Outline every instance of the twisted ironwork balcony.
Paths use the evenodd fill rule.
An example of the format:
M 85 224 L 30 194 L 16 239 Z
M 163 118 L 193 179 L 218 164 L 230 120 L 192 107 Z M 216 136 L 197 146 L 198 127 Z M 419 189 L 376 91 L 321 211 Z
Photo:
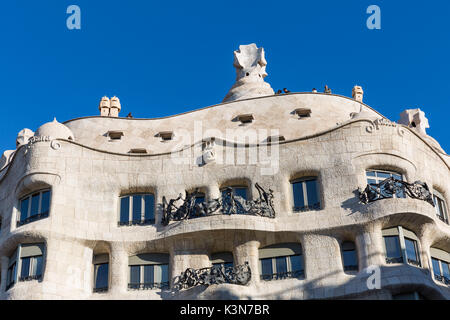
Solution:
M 105 287 L 101 287 L 93 288 L 93 292 L 96 293 L 104 293 L 108 291 L 108 287 L 107 286 Z
M 25 219 L 17 221 L 16 226 L 17 227 L 19 227 L 26 224 L 39 220 L 45 218 L 49 216 L 49 213 L 47 212 L 45 212 L 43 213 L 31 216 Z
M 292 271 L 275 273 L 271 274 L 264 274 L 260 275 L 260 279 L 266 281 L 279 280 L 291 278 L 295 278 L 299 279 L 304 278 L 304 270 L 298 270 L 296 271 Z
M 204 196 L 196 190 L 192 193 L 186 192 L 185 198 L 180 194 L 178 198 L 167 201 L 164 195 L 163 200 L 163 210 L 162 225 L 168 225 L 170 221 L 178 221 L 196 218 L 209 216 L 220 213 L 225 215 L 238 214 L 259 216 L 271 218 L 275 218 L 275 212 L 273 208 L 273 192 L 270 188 L 268 193 L 257 183 L 255 185 L 260 197 L 252 201 L 246 200 L 239 196 L 233 194 L 232 188 L 227 188 L 224 193 L 220 198 L 198 203 L 196 199 Z M 181 200 L 182 204 L 177 207 L 176 203 Z
M 407 196 L 411 198 L 426 201 L 434 207 L 435 205 L 432 198 L 432 195 L 426 183 L 420 182 L 422 181 L 417 181 L 411 184 L 391 177 L 385 180 L 378 184 L 369 184 L 364 191 L 359 190 L 359 198 L 361 203 L 366 204 L 379 200 L 393 198 L 394 196 L 403 198 Z
M 174 288 L 178 290 L 190 288 L 199 285 L 204 285 L 208 286 L 214 284 L 222 284 L 226 283 L 231 284 L 244 285 L 248 284 L 251 279 L 251 270 L 247 261 L 245 264 L 234 267 L 229 267 L 219 268 L 215 267 L 198 269 L 189 268 L 178 277 L 175 279 Z
M 162 289 L 168 289 L 169 287 L 169 282 L 163 282 L 159 283 L 130 283 L 128 284 L 128 288 L 132 290 L 143 290 Z
M 141 220 L 124 221 L 120 221 L 118 222 L 118 226 L 133 226 L 137 225 L 141 226 L 146 225 L 150 225 L 155 224 L 155 219 L 145 219 Z
M 399 263 L 403 263 L 403 257 L 386 257 L 386 263 L 389 264 Z

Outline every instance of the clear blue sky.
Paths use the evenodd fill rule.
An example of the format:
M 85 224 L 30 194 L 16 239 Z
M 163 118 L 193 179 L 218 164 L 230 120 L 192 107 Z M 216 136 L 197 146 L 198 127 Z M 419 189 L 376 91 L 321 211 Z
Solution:
M 14 149 L 17 132 L 26 127 L 34 131 L 42 124 L 56 117 L 61 122 L 77 117 L 97 115 L 100 97 L 117 95 L 121 100 L 123 117 L 131 111 L 134 117 L 149 118 L 170 115 L 219 103 L 234 82 L 233 52 L 241 44 L 255 43 L 265 49 L 269 75 L 266 79 L 275 90 L 286 87 L 292 91 L 305 92 L 315 87 L 322 90 L 326 83 L 335 93 L 350 96 L 354 84 L 362 85 L 365 91 L 365 102 L 392 120 L 397 122 L 400 112 L 407 108 L 421 108 L 430 120 L 429 134 L 439 141 L 445 151 L 450 152 L 449 118 L 450 114 L 450 27 L 449 23 L 450 1 L 439 0 L 417 1 L 358 0 L 288 1 L 217 1 L 72 0 L 2 1 L 0 9 L 1 48 L 0 53 L 0 103 L 2 108 L 0 150 Z M 71 3 L 81 7 L 81 30 L 68 30 L 66 26 L 66 9 Z M 381 30 L 368 30 L 366 9 L 372 3 L 381 7 Z

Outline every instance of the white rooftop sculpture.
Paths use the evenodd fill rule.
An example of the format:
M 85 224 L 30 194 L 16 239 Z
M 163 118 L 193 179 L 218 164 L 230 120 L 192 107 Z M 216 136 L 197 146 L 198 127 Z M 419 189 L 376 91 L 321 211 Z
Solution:
M 411 109 L 403 111 L 400 115 L 400 119 L 397 123 L 405 125 L 411 128 L 415 128 L 418 132 L 424 135 L 427 135 L 426 130 L 426 129 L 430 127 L 429 124 L 428 120 L 425 116 L 425 113 L 418 108 L 416 109 Z
M 233 64 L 236 69 L 236 82 L 222 101 L 225 102 L 263 96 L 273 95 L 274 92 L 270 85 L 263 80 L 267 76 L 266 69 L 267 63 L 265 59 L 264 48 L 257 48 L 255 43 L 247 45 L 241 45 L 237 51 L 234 51 L 234 62 Z

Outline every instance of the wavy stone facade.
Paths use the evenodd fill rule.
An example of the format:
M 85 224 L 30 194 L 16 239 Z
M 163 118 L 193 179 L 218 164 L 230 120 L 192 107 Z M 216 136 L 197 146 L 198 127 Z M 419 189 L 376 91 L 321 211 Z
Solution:
M 391 122 L 363 103 L 339 95 L 314 93 L 290 93 L 229 102 L 167 118 L 155 119 L 139 119 L 102 116 L 70 120 L 63 125 L 55 122 L 38 131 L 27 143 L 21 144 L 0 172 L 0 211 L 2 219 L 0 238 L 1 273 L 0 299 L 391 299 L 394 295 L 415 292 L 428 299 L 450 299 L 449 286 L 432 277 L 431 247 L 450 253 L 450 226 L 436 215 L 436 210 L 429 202 L 410 198 L 390 198 L 366 204 L 359 203 L 358 192 L 367 186 L 366 169 L 391 170 L 402 174 L 406 182 L 425 181 L 432 192 L 437 189 L 450 204 L 450 158 L 432 138 L 410 127 Z M 174 199 L 187 190 L 202 189 L 207 199 L 220 198 L 222 186 L 237 184 L 248 186 L 249 199 L 257 199 L 256 183 L 266 190 L 272 189 L 275 218 L 247 215 L 212 215 L 162 224 L 163 198 Z M 211 255 L 217 252 L 232 252 L 234 265 L 250 264 L 251 278 L 247 285 L 227 284 L 202 285 L 175 291 L 175 278 L 189 268 L 198 269 L 211 267 Z M 260 279 L 259 248 L 282 243 L 301 243 L 305 277 L 267 281 Z M 169 255 L 169 289 L 129 290 L 129 257 L 141 253 L 165 253 Z M 28 281 L 17 281 L 7 289 L 10 256 L 21 244 L 44 243 L 42 276 Z M 402 226 L 417 236 L 420 266 L 404 263 L 387 263 L 382 230 Z M 135 193 L 152 193 L 155 198 L 155 224 L 119 226 L 120 196 Z M 245 144 L 224 143 L 229 137 L 219 135 L 227 129 L 279 129 L 280 141 L 268 143 L 277 147 L 277 158 L 268 153 L 268 162 L 249 163 L 248 155 L 268 142 L 260 136 L 249 135 Z M 296 178 L 317 176 L 321 204 L 318 210 L 295 212 L 291 182 Z M 42 189 L 52 190 L 49 215 L 19 226 L 20 199 Z M 107 292 L 93 292 L 94 276 L 93 256 L 108 253 L 109 272 Z M 342 245 L 346 240 L 356 244 L 358 270 L 348 273 L 343 268 Z M 210 163 L 199 162 L 195 150 L 206 137 L 215 137 L 214 156 Z M 370 289 L 367 283 L 372 266 L 380 266 L 381 288 Z M 221 156 L 233 153 L 244 150 L 246 163 L 218 161 Z M 176 139 L 192 134 L 197 121 L 201 121 L 203 135 L 189 143 Z M 235 119 L 244 114 L 252 114 L 254 121 L 244 125 Z M 183 150 L 185 162 L 173 160 L 174 150 Z M 298 117 L 297 108 L 309 108 L 310 117 Z M 164 141 L 157 133 L 173 132 L 173 140 Z M 269 175 L 260 169 L 268 164 L 276 171 Z M 131 149 L 145 149 L 147 153 L 130 153 Z M 111 139 L 111 132 L 119 132 L 120 139 Z

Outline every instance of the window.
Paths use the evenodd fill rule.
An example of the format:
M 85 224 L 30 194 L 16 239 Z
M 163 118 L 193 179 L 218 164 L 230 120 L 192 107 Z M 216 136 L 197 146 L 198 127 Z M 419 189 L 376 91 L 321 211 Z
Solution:
M 450 286 L 450 253 L 440 249 L 436 248 L 430 248 L 430 252 L 432 261 L 432 266 L 434 279 L 443 283 Z
M 215 253 L 211 255 L 211 259 L 212 267 L 220 270 L 223 271 L 228 268 L 232 268 L 233 266 L 233 256 L 231 252 L 223 252 L 219 253 Z
M 18 281 L 24 281 L 39 280 L 42 278 L 43 266 L 43 257 L 45 249 L 45 245 L 42 243 L 37 243 L 35 244 L 23 244 L 19 245 L 15 252 L 10 256 L 7 274 L 6 290 L 12 287 Z
M 302 179 L 293 181 L 292 183 L 294 204 L 293 208 L 294 212 L 301 212 L 315 210 L 320 210 L 321 206 L 319 192 L 318 183 L 317 178 L 304 178 Z
M 420 293 L 416 292 L 410 292 L 408 293 L 403 293 L 392 295 L 392 299 L 395 300 L 425 300 L 425 299 Z
M 400 181 L 403 181 L 403 177 L 402 174 L 396 172 L 390 171 L 371 170 L 367 170 L 366 172 L 367 182 L 369 185 L 375 185 L 380 183 L 389 178 L 393 178 Z M 396 195 L 394 196 L 397 198 L 406 198 L 405 194 L 402 190 L 398 190 Z
M 248 200 L 248 188 L 245 186 L 235 186 L 231 187 L 221 188 L 222 197 L 225 197 L 226 193 L 228 188 L 231 188 L 233 196 L 237 196 L 241 197 L 245 200 Z
M 137 290 L 141 289 L 165 289 L 169 288 L 169 254 L 153 253 L 146 253 L 129 257 L 129 281 L 128 288 Z
M 444 197 L 439 192 L 435 190 L 433 194 L 433 200 L 435 205 L 436 213 L 440 220 L 448 224 L 448 218 L 446 206 L 444 199 L 443 201 Z
M 302 249 L 300 244 L 296 243 L 287 243 L 283 244 L 278 244 L 265 247 L 259 250 L 259 264 L 260 278 L 266 281 L 277 280 L 289 278 L 304 278 L 304 271 Z
M 94 256 L 93 262 L 94 266 L 94 287 L 93 292 L 99 293 L 108 291 L 109 275 L 109 254 L 99 254 Z
M 48 217 L 49 213 L 51 197 L 51 190 L 44 190 L 32 194 L 25 197 L 20 200 L 20 211 L 17 223 L 17 227 L 43 218 Z
M 146 225 L 155 223 L 155 213 L 154 194 L 137 194 L 135 195 L 131 195 L 125 196 L 120 198 L 120 217 L 119 226 L 128 225 Z
M 421 266 L 418 245 L 419 240 L 413 232 L 402 227 L 398 226 L 393 228 L 388 229 L 384 229 L 382 232 L 384 240 L 385 251 L 386 257 L 386 263 L 390 264 L 395 263 L 407 263 L 419 267 Z
M 356 249 L 354 242 L 347 241 L 342 243 L 342 255 L 343 261 L 344 271 L 358 271 L 358 261 Z

